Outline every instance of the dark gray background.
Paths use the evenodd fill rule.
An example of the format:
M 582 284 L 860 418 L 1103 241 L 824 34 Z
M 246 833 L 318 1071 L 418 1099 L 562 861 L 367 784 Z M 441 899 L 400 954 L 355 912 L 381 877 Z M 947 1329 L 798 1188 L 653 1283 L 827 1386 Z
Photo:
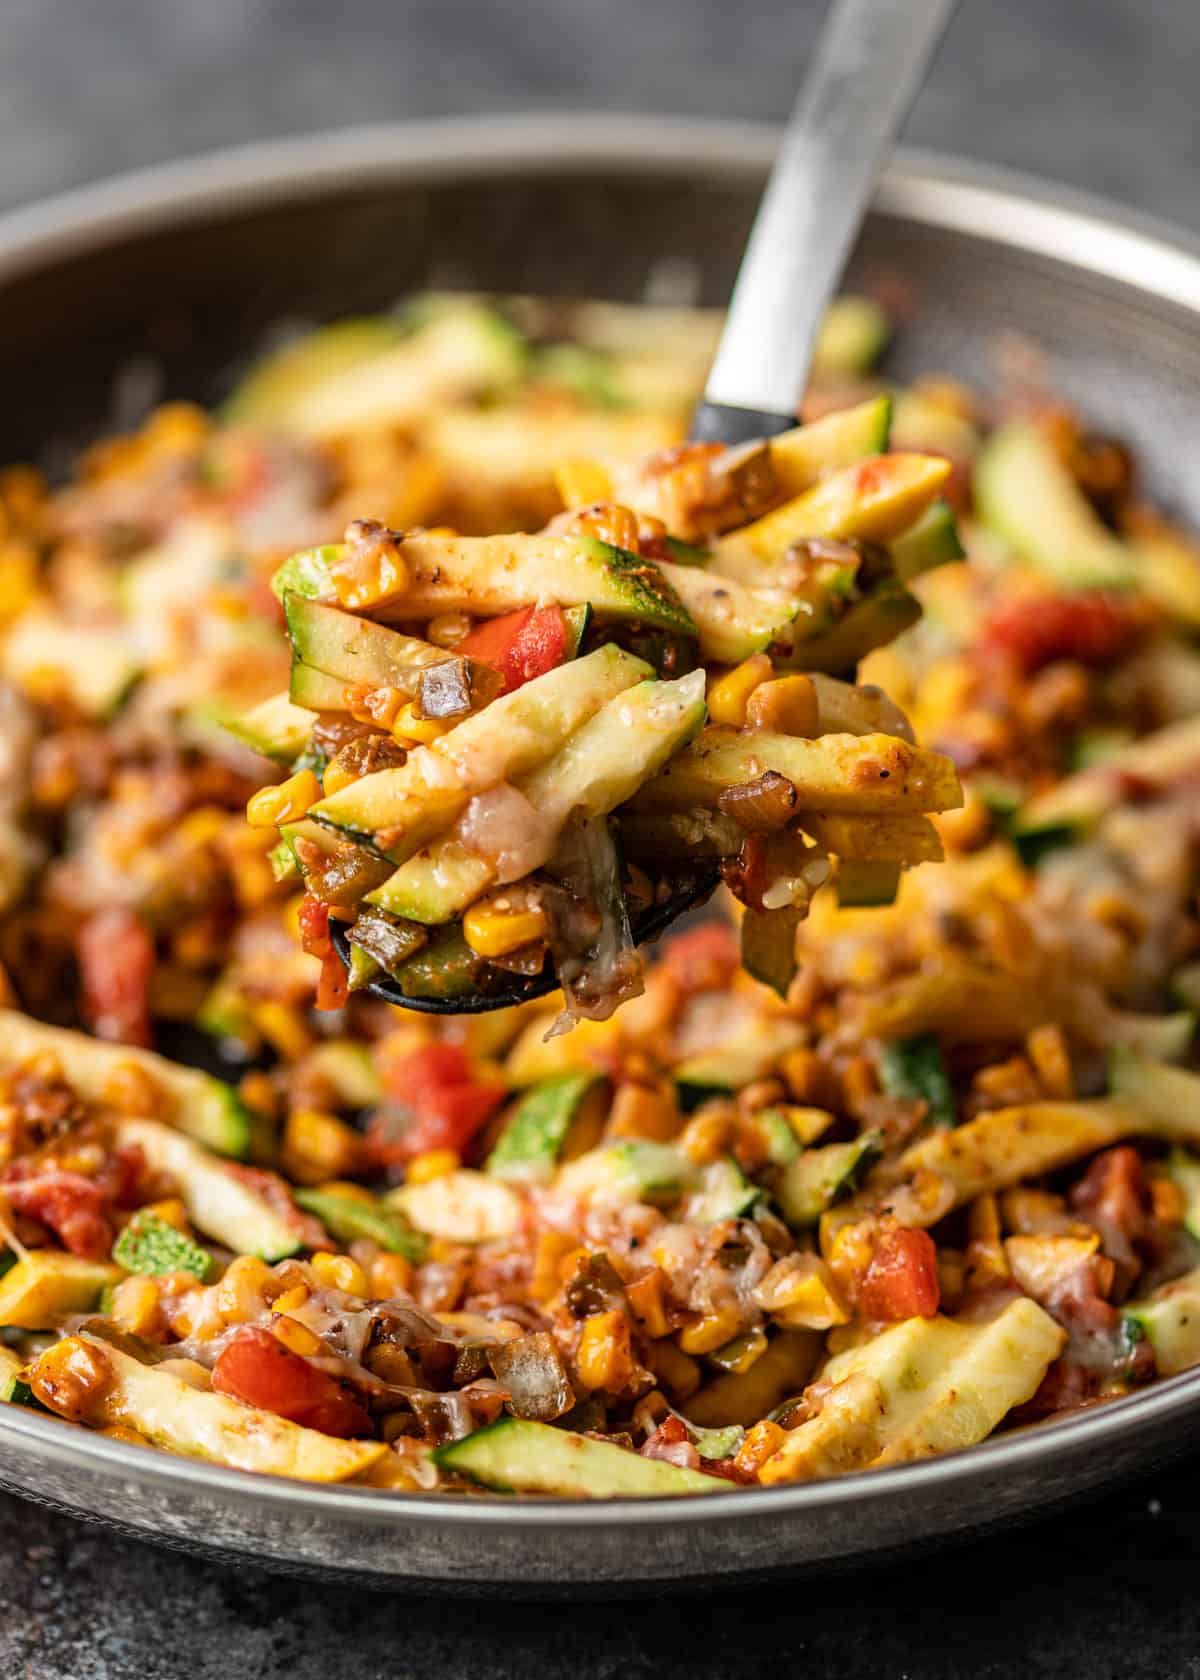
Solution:
M 1195 1590 L 1195 1512 L 1200 1502 L 1200 1467 L 1191 1463 L 1040 1526 L 863 1574 L 682 1600 L 585 1607 L 439 1603 L 331 1589 L 193 1563 L 0 1498 L 0 1680 L 390 1680 L 397 1676 L 699 1677 L 929 1677 L 1193 1680 L 1200 1672 L 1200 1607 Z M 405 116 L 580 106 L 768 118 L 784 115 L 823 8 L 814 0 L 246 0 L 0 0 L 0 205 L 8 206 L 121 169 L 254 138 Z M 905 136 L 908 140 L 1056 177 L 1200 227 L 1200 124 L 1195 117 L 1200 11 L 1197 0 L 964 0 Z

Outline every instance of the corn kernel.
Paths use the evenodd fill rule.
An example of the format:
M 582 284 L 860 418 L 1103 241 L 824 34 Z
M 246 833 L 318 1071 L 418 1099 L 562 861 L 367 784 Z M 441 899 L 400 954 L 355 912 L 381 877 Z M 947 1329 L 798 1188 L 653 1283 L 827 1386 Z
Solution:
M 576 1358 L 576 1366 L 581 1383 L 589 1389 L 617 1393 L 626 1387 L 633 1377 L 634 1371 L 629 1322 L 623 1311 L 614 1310 L 588 1316 L 585 1320 Z
M 153 1074 L 130 1057 L 119 1060 L 103 1082 L 102 1094 L 105 1104 L 125 1117 L 152 1118 L 163 1118 L 165 1109 L 169 1107 L 164 1090 Z
M 330 568 L 332 580 L 340 602 L 345 607 L 354 611 L 363 611 L 394 595 L 402 593 L 408 586 L 408 569 L 396 543 L 385 539 L 373 542 L 365 551 L 352 543 L 343 557 Z
M 413 1279 L 413 1267 L 409 1260 L 397 1253 L 380 1253 L 369 1266 L 367 1298 L 373 1300 L 387 1300 L 410 1292 Z
M 454 720 L 444 720 L 419 717 L 413 702 L 406 702 L 400 705 L 390 726 L 393 736 L 403 743 L 413 742 L 428 745 L 441 738 L 453 725 Z
M 300 1283 L 287 1290 L 277 1298 L 273 1305 L 275 1312 L 281 1314 L 289 1314 L 303 1307 L 310 1298 L 310 1291 L 305 1283 Z
M 141 1211 L 158 1219 L 184 1234 L 189 1234 L 191 1227 L 183 1201 L 176 1197 L 170 1197 L 146 1205 Z
M 306 1327 L 293 1318 L 283 1315 L 274 1318 L 271 1323 L 271 1331 L 280 1342 L 292 1352 L 306 1358 L 320 1356 L 324 1350 L 324 1345 L 319 1337 Z
M 560 1269 L 562 1263 L 568 1256 L 581 1253 L 574 1236 L 568 1233 L 557 1231 L 545 1231 L 539 1235 L 530 1285 L 530 1295 L 535 1301 L 544 1302 L 552 1298 L 559 1290 L 562 1280 Z
M 163 405 L 150 416 L 143 430 L 143 436 L 155 455 L 191 453 L 199 449 L 207 438 L 211 423 L 204 411 L 196 405 L 184 402 L 174 402 Z
M 495 957 L 504 955 L 545 937 L 548 925 L 545 913 L 541 908 L 499 910 L 493 901 L 482 901 L 468 908 L 462 919 L 463 935 L 468 945 L 480 956 Z
M 298 1009 L 290 1005 L 274 1000 L 265 1000 L 254 1005 L 251 1014 L 254 1025 L 275 1050 L 287 1061 L 296 1061 L 312 1047 L 312 1038 Z
M 449 650 L 455 650 L 470 632 L 472 625 L 472 620 L 466 612 L 456 611 L 437 615 L 427 623 L 425 634 L 426 639 L 434 645 Z
M 604 467 L 597 462 L 586 459 L 569 459 L 555 466 L 553 473 L 556 488 L 565 508 L 570 509 L 610 500 L 613 492 L 610 475 Z
M 276 1294 L 276 1280 L 264 1261 L 254 1256 L 242 1255 L 234 1259 L 216 1286 L 215 1304 L 217 1312 L 224 1322 L 229 1324 L 245 1322 L 256 1318 L 269 1298 Z
M 327 764 L 323 774 L 323 792 L 326 797 L 331 796 L 351 784 L 358 778 L 343 765 L 339 764 L 335 759 Z
M 767 654 L 757 653 L 715 679 L 710 679 L 707 696 L 709 716 L 712 723 L 742 728 L 746 723 L 748 702 L 755 689 L 773 677 L 773 666 Z
M 710 1111 L 694 1115 L 687 1123 L 680 1135 L 680 1147 L 692 1162 L 699 1166 L 709 1165 L 726 1152 L 734 1124 L 734 1115 L 730 1109 L 723 1105 Z
M 317 1109 L 297 1109 L 289 1115 L 284 1127 L 283 1150 L 288 1169 L 307 1183 L 313 1183 L 360 1169 L 364 1162 L 365 1144 L 360 1133 L 333 1115 Z
M 461 1165 L 461 1157 L 457 1151 L 447 1148 L 427 1151 L 416 1156 L 407 1165 L 406 1182 L 410 1184 L 422 1184 L 447 1175 L 458 1170 Z
M 610 1111 L 606 1134 L 612 1137 L 639 1138 L 665 1142 L 675 1137 L 680 1129 L 681 1117 L 672 1093 L 631 1082 L 624 1082 L 616 1088 Z
M 1037 1073 L 1048 1094 L 1052 1097 L 1068 1100 L 1074 1096 L 1074 1081 L 1067 1041 L 1061 1027 L 1053 1023 L 1044 1023 L 1031 1031 L 1026 1040 L 1026 1049 Z
M 653 1338 L 666 1337 L 671 1327 L 666 1311 L 664 1295 L 667 1281 L 665 1273 L 656 1267 L 626 1287 L 626 1294 L 630 1309 L 647 1335 Z
M 779 1424 L 763 1418 L 748 1431 L 733 1461 L 736 1469 L 745 1474 L 756 1474 L 763 1463 L 778 1451 L 786 1437 L 786 1432 Z
M 811 737 L 819 732 L 819 706 L 815 687 L 810 678 L 801 674 L 791 674 L 759 684 L 749 696 L 745 708 L 745 723 L 748 728 L 769 730 L 794 737 Z
M 246 815 L 251 827 L 268 828 L 302 817 L 323 796 L 320 784 L 312 769 L 304 769 L 277 785 L 261 789 L 248 802 Z
M 738 1307 L 732 1305 L 700 1316 L 680 1332 L 678 1342 L 680 1349 L 686 1354 L 705 1354 L 719 1347 L 737 1334 L 742 1324 L 742 1316 Z
M 568 522 L 571 533 L 588 536 L 625 550 L 637 551 L 639 524 L 638 516 L 629 507 L 606 500 L 579 510 Z
M 163 1323 L 158 1286 L 154 1279 L 144 1276 L 130 1276 L 117 1285 L 113 1292 L 111 1316 L 120 1327 L 131 1334 L 144 1337 L 152 1336 L 162 1328 Z
M 788 1053 L 781 1061 L 780 1069 L 793 1099 L 797 1104 L 812 1104 L 818 1102 L 825 1086 L 825 1073 L 823 1065 L 816 1052 L 808 1048 L 799 1048 Z
M 311 1266 L 319 1282 L 324 1286 L 338 1289 L 350 1294 L 366 1297 L 368 1290 L 368 1279 L 362 1267 L 348 1255 L 336 1255 L 317 1253 L 312 1257 Z

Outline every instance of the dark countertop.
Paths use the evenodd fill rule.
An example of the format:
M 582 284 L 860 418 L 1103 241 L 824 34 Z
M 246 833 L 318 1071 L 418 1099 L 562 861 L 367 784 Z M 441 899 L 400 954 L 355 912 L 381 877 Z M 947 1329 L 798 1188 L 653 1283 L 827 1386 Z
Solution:
M 0 1680 L 378 1680 L 440 1673 L 457 1680 L 571 1672 L 581 1680 L 683 1675 L 769 1680 L 775 1674 L 928 1680 L 996 1677 L 1193 1680 L 1200 1675 L 1200 1604 L 1195 1593 L 1195 1511 L 1200 1502 L 1200 1457 L 1063 1516 L 886 1569 L 687 1600 L 580 1606 L 441 1602 L 296 1583 L 247 1568 L 231 1571 L 144 1546 L 0 1497 Z M 403 116 L 579 106 L 770 118 L 783 116 L 822 9 L 814 0 L 591 0 L 201 0 L 5 0 L 0 78 L 0 207 L 136 165 L 259 137 Z M 1200 6 L 1165 0 L 964 0 L 905 138 L 1062 179 L 1200 227 L 1200 126 L 1194 118 L 1194 66 L 1200 59 Z

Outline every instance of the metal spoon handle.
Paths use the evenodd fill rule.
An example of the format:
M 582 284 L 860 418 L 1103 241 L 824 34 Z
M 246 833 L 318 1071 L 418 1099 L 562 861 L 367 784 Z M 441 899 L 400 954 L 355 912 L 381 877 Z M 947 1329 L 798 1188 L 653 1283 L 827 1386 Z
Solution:
M 780 415 L 794 415 L 806 385 L 817 330 L 863 217 L 882 157 L 914 97 L 956 0 L 835 0 L 809 73 L 792 114 L 742 262 L 723 336 L 706 387 L 705 403 Z

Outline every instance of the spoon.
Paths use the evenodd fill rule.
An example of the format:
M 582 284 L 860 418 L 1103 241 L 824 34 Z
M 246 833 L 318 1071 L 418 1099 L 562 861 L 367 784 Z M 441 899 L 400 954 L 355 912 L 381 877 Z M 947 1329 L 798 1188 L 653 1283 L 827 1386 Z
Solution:
M 753 225 L 705 392 L 690 425 L 691 440 L 736 446 L 792 429 L 807 382 L 817 333 L 868 204 L 882 160 L 917 91 L 956 0 L 835 0 L 783 139 Z M 559 983 L 549 962 L 539 975 L 513 979 L 500 991 L 457 998 L 409 997 L 387 976 L 368 983 L 373 995 L 408 1009 L 435 1014 L 480 1013 L 514 1005 L 549 993 Z M 719 878 L 716 866 L 696 873 L 677 894 L 631 919 L 635 943 L 650 941 L 712 893 Z M 348 966 L 351 952 L 345 925 L 332 923 L 331 934 L 340 959 Z

